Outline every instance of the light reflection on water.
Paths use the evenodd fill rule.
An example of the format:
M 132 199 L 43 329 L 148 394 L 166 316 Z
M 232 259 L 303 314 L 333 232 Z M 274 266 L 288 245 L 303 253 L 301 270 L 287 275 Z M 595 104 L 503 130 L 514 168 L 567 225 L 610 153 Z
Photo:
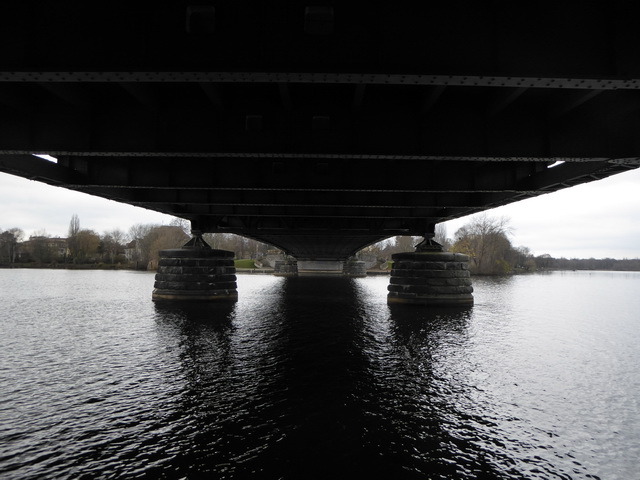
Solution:
M 465 309 L 430 309 L 386 305 L 387 277 L 365 278 L 238 276 L 240 301 L 227 305 L 154 305 L 150 300 L 153 275 L 128 272 L 0 271 L 0 290 L 4 307 L 0 327 L 0 475 L 7 478 L 205 478 L 318 478 L 339 473 L 360 478 L 371 475 L 404 478 L 632 478 L 640 451 L 639 375 L 636 371 L 640 353 L 637 323 L 639 275 L 572 272 L 501 279 L 474 278 L 476 306 Z

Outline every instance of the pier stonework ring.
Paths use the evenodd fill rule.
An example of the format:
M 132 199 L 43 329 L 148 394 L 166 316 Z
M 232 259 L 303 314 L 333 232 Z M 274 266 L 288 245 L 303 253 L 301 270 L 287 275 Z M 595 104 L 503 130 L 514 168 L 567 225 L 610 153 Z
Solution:
M 468 268 L 469 256 L 456 253 L 430 252 L 407 252 L 392 255 L 393 264 L 387 298 L 388 304 L 412 304 L 436 306 L 473 306 L 473 289 Z
M 238 296 L 233 252 L 208 248 L 184 248 L 164 250 L 159 252 L 159 264 L 151 300 L 158 301 L 236 301 Z

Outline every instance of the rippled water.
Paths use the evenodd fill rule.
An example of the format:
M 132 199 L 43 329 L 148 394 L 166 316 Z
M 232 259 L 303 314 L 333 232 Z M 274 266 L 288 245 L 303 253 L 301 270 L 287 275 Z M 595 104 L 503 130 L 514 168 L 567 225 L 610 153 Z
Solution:
M 0 270 L 0 477 L 10 479 L 67 478 L 330 478 L 342 473 L 354 478 L 540 478 L 600 478 L 604 480 L 637 478 L 637 460 L 640 456 L 640 304 L 639 273 L 568 272 L 497 279 L 474 278 L 476 306 L 463 310 L 442 310 L 386 305 L 387 277 L 365 278 L 238 276 L 240 302 L 233 305 L 161 307 L 150 302 L 154 274 L 129 272 L 25 270 Z

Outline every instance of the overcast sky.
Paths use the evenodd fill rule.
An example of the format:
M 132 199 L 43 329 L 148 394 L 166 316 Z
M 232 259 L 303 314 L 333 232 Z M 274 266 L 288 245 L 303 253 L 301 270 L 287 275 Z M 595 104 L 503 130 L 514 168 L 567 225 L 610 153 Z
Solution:
M 549 254 L 555 257 L 578 258 L 640 258 L 640 168 L 605 179 L 547 194 L 488 211 L 487 215 L 508 218 L 513 229 L 511 240 L 514 245 L 529 247 L 535 255 Z M 41 230 L 52 236 L 66 237 L 70 219 L 74 213 L 79 216 L 81 227 L 92 229 L 100 233 L 117 228 L 127 232 L 132 225 L 139 223 L 170 224 L 172 217 L 147 210 L 56 187 L 6 174 L 0 173 L 0 229 L 21 228 L 28 235 Z M 452 237 L 456 230 L 467 222 L 471 217 L 446 222 L 448 236 Z

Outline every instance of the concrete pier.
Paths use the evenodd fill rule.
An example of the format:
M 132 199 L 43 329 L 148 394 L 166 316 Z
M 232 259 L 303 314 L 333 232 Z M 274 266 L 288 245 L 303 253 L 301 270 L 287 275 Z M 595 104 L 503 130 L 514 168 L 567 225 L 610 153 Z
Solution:
M 236 270 L 234 264 L 234 253 L 229 251 L 212 249 L 200 239 L 200 242 L 193 240 L 182 248 L 165 250 L 160 251 L 159 264 L 151 300 L 158 301 L 236 301 L 238 297 L 236 279 Z
M 344 262 L 342 271 L 343 275 L 350 277 L 366 277 L 367 275 L 366 263 L 363 261 L 352 260 Z
M 274 275 L 279 276 L 298 276 L 298 264 L 296 260 L 281 260 L 283 261 L 277 260 L 274 265 Z
M 434 306 L 468 306 L 473 305 L 473 289 L 468 268 L 469 257 L 464 254 L 436 252 L 411 252 L 394 254 L 392 258 L 394 262 L 392 268 L 387 300 L 389 304 L 414 304 Z
M 340 260 L 323 260 L 303 259 L 297 261 L 298 267 L 298 273 L 302 275 L 341 275 L 343 270 L 343 262 Z

